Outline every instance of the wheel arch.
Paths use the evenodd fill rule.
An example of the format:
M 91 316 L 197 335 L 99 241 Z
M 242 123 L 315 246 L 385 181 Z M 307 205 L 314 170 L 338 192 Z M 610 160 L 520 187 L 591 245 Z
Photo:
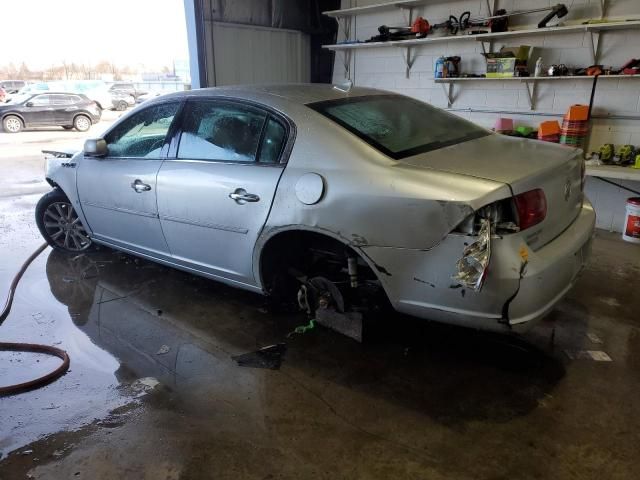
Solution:
M 325 229 L 300 225 L 292 225 L 273 229 L 260 237 L 256 245 L 253 262 L 256 279 L 259 287 L 267 294 L 270 283 L 269 276 L 276 271 L 273 262 L 277 259 L 278 251 L 288 247 L 293 242 L 298 242 L 301 238 L 306 241 L 313 241 L 330 242 L 337 247 L 352 251 L 370 268 L 380 282 L 388 297 L 388 294 L 380 267 L 373 262 L 359 246 L 349 241 L 338 233 Z
M 21 121 L 23 125 L 23 128 L 27 124 L 24 118 L 20 113 L 11 111 L 6 113 L 5 113 L 1 116 L 0 121 L 1 122 L 3 122 L 5 118 L 9 116 L 13 116 L 18 117 Z

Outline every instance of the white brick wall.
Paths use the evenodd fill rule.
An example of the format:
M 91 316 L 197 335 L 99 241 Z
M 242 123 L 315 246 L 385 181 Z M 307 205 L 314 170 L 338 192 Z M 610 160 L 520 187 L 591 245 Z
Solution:
M 470 40 L 445 42 L 421 46 L 412 50 L 416 56 L 410 77 L 406 78 L 403 50 L 394 48 L 372 48 L 352 50 L 351 75 L 355 85 L 385 89 L 406 94 L 446 109 L 447 101 L 442 86 L 434 83 L 433 66 L 439 56 L 458 55 L 462 57 L 461 70 L 467 73 L 485 73 L 485 65 L 480 42 Z M 516 124 L 536 127 L 543 120 L 559 120 L 571 104 L 588 104 L 591 88 L 591 80 L 537 82 L 536 114 L 532 116 L 525 86 L 516 81 L 466 82 L 454 84 L 454 111 L 459 109 L 502 110 L 515 113 L 454 112 L 484 126 L 492 127 L 498 116 L 512 117 Z M 588 66 L 592 63 L 590 36 L 585 33 L 537 35 L 495 41 L 494 47 L 528 45 L 535 47 L 532 58 L 543 57 L 543 64 L 564 63 L 569 66 Z M 640 78 L 627 79 L 600 79 L 594 103 L 594 115 L 625 115 L 640 116 Z M 600 37 L 600 64 L 617 68 L 630 59 L 640 57 L 640 29 L 603 32 Z M 599 214 L 599 227 L 620 231 L 622 222 L 620 216 L 624 214 L 624 199 L 632 194 L 592 179 L 588 190 Z M 640 145 L 640 120 L 599 119 L 593 122 L 589 150 L 595 150 L 603 143 Z M 421 15 L 433 24 L 468 10 L 475 16 L 487 15 L 487 2 L 483 0 L 433 0 L 414 9 L 414 18 Z M 376 34 L 379 25 L 399 26 L 408 24 L 408 19 L 400 8 L 353 16 L 350 36 L 363 41 Z M 564 0 L 570 12 L 562 21 L 575 24 L 590 18 L 600 18 L 600 0 Z M 607 18 L 640 18 L 640 0 L 607 0 Z M 547 7 L 558 2 L 554 0 L 497 0 L 497 7 L 511 11 Z M 534 28 L 545 12 L 510 18 L 510 28 Z M 337 51 L 334 72 L 334 82 L 344 82 L 343 53 Z M 342 0 L 342 8 L 372 4 L 389 0 Z M 628 186 L 640 191 L 640 182 L 627 182 Z

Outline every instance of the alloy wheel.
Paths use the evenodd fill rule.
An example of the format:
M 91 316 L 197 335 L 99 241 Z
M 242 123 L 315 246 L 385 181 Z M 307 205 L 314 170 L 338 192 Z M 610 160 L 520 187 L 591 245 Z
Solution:
M 85 131 L 89 129 L 91 124 L 89 120 L 85 117 L 81 116 L 76 119 L 75 124 L 76 128 L 81 131 Z
M 17 118 L 14 117 L 6 119 L 4 125 L 6 130 L 7 130 L 12 133 L 16 133 L 20 131 L 22 127 L 21 121 Z
M 67 250 L 74 251 L 82 251 L 87 249 L 91 244 L 91 240 L 88 235 L 72 205 L 67 202 L 56 202 L 49 205 L 45 211 L 43 221 L 46 233 L 55 244 Z

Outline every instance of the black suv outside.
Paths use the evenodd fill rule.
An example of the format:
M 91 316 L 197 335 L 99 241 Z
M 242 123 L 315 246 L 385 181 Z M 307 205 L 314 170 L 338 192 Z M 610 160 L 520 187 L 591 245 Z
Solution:
M 101 112 L 96 103 L 82 94 L 48 92 L 36 94 L 32 93 L 14 96 L 9 103 L 0 105 L 0 118 L 4 131 L 10 133 L 18 133 L 26 127 L 60 126 L 68 130 L 74 128 L 79 131 L 86 131 L 101 119 Z

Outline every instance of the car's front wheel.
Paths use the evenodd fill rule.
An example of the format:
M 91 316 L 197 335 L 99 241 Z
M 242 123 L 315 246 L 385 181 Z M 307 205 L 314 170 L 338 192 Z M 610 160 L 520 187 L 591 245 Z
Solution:
M 85 132 L 89 130 L 91 126 L 91 121 L 87 116 L 83 115 L 79 115 L 75 117 L 74 122 L 74 128 L 79 131 L 81 132 Z
M 3 119 L 3 128 L 5 132 L 12 133 L 17 133 L 22 130 L 24 126 L 22 120 L 18 117 L 13 115 L 9 115 Z
M 127 104 L 125 101 L 121 101 L 117 103 L 116 108 L 117 111 L 124 111 L 126 110 L 128 105 Z
M 42 197 L 36 207 L 36 223 L 42 235 L 50 246 L 58 250 L 75 253 L 87 250 L 92 246 L 92 242 L 87 233 L 70 201 L 60 189 L 56 188 Z

